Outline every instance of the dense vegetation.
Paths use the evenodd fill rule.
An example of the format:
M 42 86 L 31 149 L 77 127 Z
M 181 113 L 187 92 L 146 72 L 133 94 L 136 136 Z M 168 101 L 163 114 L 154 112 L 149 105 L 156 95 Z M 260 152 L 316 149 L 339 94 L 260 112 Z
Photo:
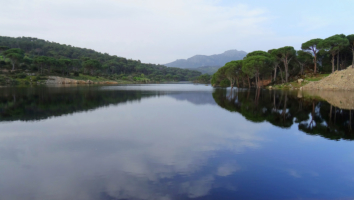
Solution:
M 80 48 L 69 45 L 65 45 L 29 37 L 20 37 L 16 38 L 0 36 L 0 69 L 2 73 L 9 72 L 17 74 L 11 78 L 16 78 L 20 72 L 22 76 L 26 76 L 24 72 L 31 73 L 35 73 L 39 75 L 79 76 L 79 74 L 84 74 L 92 76 L 102 76 L 111 80 L 124 79 L 133 81 L 146 82 L 179 81 L 186 81 L 191 80 L 200 75 L 202 73 L 191 70 L 162 66 L 164 65 L 145 64 L 138 61 L 110 55 L 106 53 L 100 53 L 90 49 Z M 3 78 L 5 77 L 0 75 L 0 79 Z
M 212 76 L 208 74 L 205 74 L 201 75 L 194 80 L 195 83 L 198 83 L 209 84 Z
M 297 51 L 292 46 L 287 46 L 277 49 L 272 49 L 267 52 L 263 51 L 256 51 L 249 53 L 242 61 L 232 61 L 227 63 L 214 74 L 211 81 L 213 85 L 224 87 L 237 85 L 238 88 L 241 83 L 243 87 L 250 87 L 253 85 L 260 88 L 263 84 L 263 80 L 270 80 L 274 83 L 288 83 L 290 79 L 296 79 L 305 76 L 305 72 L 309 75 L 314 76 L 319 73 L 332 73 L 336 70 L 340 70 L 344 69 L 350 65 L 354 66 L 354 34 L 346 36 L 342 34 L 338 34 L 324 39 L 312 39 L 302 44 L 301 50 Z
M 306 98 L 297 98 L 296 94 L 292 94 L 286 91 L 280 91 L 274 90 L 270 91 L 264 90 L 232 90 L 229 92 L 225 89 L 218 89 L 213 92 L 213 97 L 216 103 L 221 107 L 231 112 L 235 112 L 239 113 L 248 120 L 258 123 L 263 122 L 268 122 L 275 126 L 283 128 L 289 128 L 297 124 L 299 130 L 311 135 L 318 135 L 333 140 L 338 140 L 342 139 L 349 140 L 354 140 L 354 127 L 353 118 L 354 112 L 337 108 L 325 102 L 314 99 Z

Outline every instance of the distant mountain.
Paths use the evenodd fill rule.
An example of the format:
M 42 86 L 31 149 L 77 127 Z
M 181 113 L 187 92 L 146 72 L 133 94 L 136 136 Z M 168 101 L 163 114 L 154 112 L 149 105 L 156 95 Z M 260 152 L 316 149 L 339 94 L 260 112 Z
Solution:
M 186 59 L 179 59 L 173 62 L 165 64 L 164 65 L 168 67 L 172 67 L 185 68 L 193 69 L 201 67 L 207 67 L 205 66 L 212 67 L 220 67 L 226 65 L 224 64 L 233 60 L 240 60 L 244 58 L 247 54 L 245 51 L 232 50 L 228 50 L 221 54 L 217 54 L 209 56 L 203 55 L 196 55 L 190 58 Z
M 203 66 L 205 67 L 191 68 L 189 69 L 193 70 L 198 71 L 202 73 L 203 74 L 208 74 L 212 75 L 221 67 L 223 66 Z

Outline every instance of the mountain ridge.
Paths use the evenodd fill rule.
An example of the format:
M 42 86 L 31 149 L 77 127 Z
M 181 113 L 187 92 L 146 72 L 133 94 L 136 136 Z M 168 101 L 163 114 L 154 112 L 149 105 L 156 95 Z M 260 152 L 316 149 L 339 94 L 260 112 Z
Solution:
M 192 69 L 202 67 L 212 66 L 216 66 L 220 67 L 226 65 L 224 64 L 233 60 L 240 60 L 244 58 L 247 54 L 248 53 L 244 51 L 240 51 L 233 49 L 235 50 L 228 50 L 223 53 L 219 54 L 214 54 L 209 56 L 205 55 L 196 55 L 186 59 L 177 59 L 176 61 L 165 64 L 164 65 L 168 67 L 172 67 L 185 68 Z

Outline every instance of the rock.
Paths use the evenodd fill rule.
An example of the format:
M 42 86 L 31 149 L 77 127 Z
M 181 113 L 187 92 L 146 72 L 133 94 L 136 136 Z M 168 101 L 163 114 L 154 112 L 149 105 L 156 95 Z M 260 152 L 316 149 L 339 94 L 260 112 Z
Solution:
M 300 84 L 305 80 L 302 79 L 298 79 L 298 83 Z

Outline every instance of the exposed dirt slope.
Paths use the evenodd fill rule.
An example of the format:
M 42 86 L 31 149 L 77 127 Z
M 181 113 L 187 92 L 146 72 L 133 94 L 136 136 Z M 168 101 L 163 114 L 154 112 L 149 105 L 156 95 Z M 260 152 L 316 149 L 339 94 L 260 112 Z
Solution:
M 327 77 L 322 79 L 322 80 L 314 82 L 311 82 L 303 87 L 304 90 L 350 90 L 354 91 L 354 69 L 350 66 L 346 69 L 341 71 L 337 71 L 331 74 Z

